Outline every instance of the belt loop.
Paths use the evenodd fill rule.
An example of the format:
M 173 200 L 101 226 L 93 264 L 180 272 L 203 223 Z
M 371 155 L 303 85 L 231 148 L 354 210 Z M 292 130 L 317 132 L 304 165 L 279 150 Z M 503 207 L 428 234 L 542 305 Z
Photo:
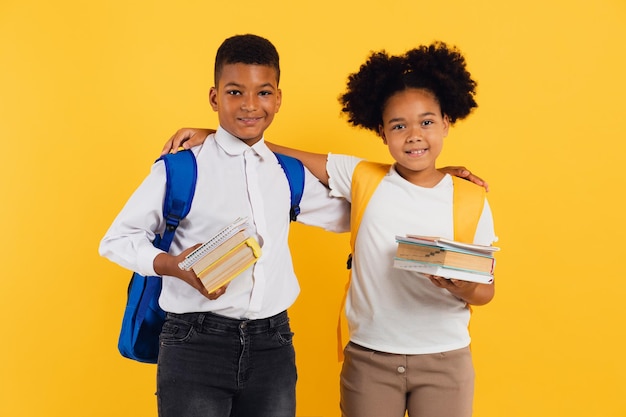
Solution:
M 269 318 L 268 322 L 269 326 L 269 330 L 274 328 L 282 325 L 288 322 L 288 317 L 286 313 L 287 312 L 282 312 L 270 318 Z
M 198 317 L 197 321 L 199 326 L 203 326 L 202 325 L 206 317 L 206 314 L 202 313 L 198 315 Z

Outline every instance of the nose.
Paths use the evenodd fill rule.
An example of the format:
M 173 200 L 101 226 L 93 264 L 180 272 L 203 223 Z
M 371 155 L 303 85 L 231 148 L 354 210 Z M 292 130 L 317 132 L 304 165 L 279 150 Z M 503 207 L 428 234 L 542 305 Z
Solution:
M 415 142 L 422 141 L 423 138 L 422 135 L 421 129 L 413 127 L 409 129 L 407 138 L 407 142 Z
M 249 95 L 245 95 L 242 101 L 241 106 L 242 110 L 249 111 L 253 111 L 257 109 L 257 99 L 256 95 L 250 94 Z

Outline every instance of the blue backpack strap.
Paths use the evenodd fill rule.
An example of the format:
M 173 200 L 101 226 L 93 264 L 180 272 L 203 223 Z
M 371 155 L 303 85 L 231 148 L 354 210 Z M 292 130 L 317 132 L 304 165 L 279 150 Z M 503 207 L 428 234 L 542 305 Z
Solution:
M 127 302 L 123 318 L 118 344 L 119 351 L 125 357 L 147 363 L 157 363 L 159 348 L 159 337 L 165 318 L 165 312 L 160 308 L 158 301 L 162 286 L 162 278 L 157 276 L 144 276 L 134 273 L 129 284 Z M 181 151 L 176 154 L 169 154 L 160 158 L 164 161 L 166 169 L 166 191 L 163 206 L 163 213 L 166 223 L 166 228 L 162 235 L 157 235 L 153 244 L 161 250 L 168 251 L 174 236 L 175 231 L 182 219 L 188 214 L 195 191 L 197 172 L 197 166 L 194 154 L 190 151 Z
M 275 153 L 276 156 L 287 177 L 289 183 L 291 198 L 290 220 L 295 222 L 300 212 L 300 207 L 299 205 L 303 194 L 304 186 L 304 168 L 302 162 L 295 158 L 279 153 Z
M 156 161 L 163 160 L 165 164 L 167 177 L 166 184 L 166 191 L 163 206 L 163 215 L 166 222 L 166 227 L 161 238 L 155 242 L 155 246 L 165 251 L 168 251 L 174 236 L 175 231 L 181 221 L 189 212 L 195 192 L 197 176 L 197 163 L 194 154 L 189 150 L 182 150 L 174 154 L 168 154 L 163 156 Z

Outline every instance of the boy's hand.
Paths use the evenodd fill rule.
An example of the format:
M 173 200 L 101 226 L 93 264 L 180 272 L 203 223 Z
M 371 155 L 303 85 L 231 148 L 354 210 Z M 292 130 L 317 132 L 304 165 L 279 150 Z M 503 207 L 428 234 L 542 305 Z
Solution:
M 225 284 L 225 285 L 210 293 L 209 292 L 208 298 L 212 300 L 214 300 L 218 298 L 224 294 L 225 293 L 228 286 L 228 284 Z
M 489 187 L 486 181 L 483 180 L 477 176 L 473 174 L 467 169 L 461 166 L 449 166 L 447 167 L 437 169 L 440 171 L 440 172 L 465 179 L 485 188 L 488 193 Z
M 205 142 L 207 135 L 217 132 L 213 129 L 191 128 L 181 128 L 166 142 L 161 152 L 161 156 L 170 153 L 176 153 L 180 147 L 187 149 L 201 144 Z
M 156 273 L 160 275 L 167 275 L 176 277 L 184 281 L 200 292 L 204 296 L 211 300 L 217 299 L 224 294 L 228 285 L 225 285 L 216 290 L 211 293 L 209 293 L 202 282 L 192 270 L 187 271 L 182 269 L 177 265 L 185 259 L 185 257 L 202 244 L 196 244 L 176 256 L 173 256 L 166 253 L 160 253 L 154 260 L 154 268 Z

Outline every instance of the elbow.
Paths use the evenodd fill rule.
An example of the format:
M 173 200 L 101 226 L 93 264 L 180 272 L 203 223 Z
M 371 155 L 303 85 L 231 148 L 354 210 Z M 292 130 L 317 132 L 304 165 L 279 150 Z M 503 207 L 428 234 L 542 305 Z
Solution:
M 474 306 L 480 306 L 485 305 L 492 301 L 495 295 L 495 289 L 494 284 L 480 284 L 477 288 L 470 300 L 467 300 L 467 303 Z

